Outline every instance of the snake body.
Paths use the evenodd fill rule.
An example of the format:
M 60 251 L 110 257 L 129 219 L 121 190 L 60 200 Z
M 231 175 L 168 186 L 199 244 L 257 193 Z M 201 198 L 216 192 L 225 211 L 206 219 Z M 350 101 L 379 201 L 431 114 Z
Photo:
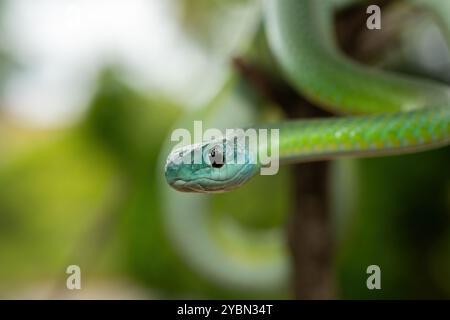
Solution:
M 337 48 L 333 34 L 334 1 L 300 0 L 266 0 L 264 4 L 267 36 L 271 50 L 287 79 L 301 93 L 317 105 L 344 116 L 325 119 L 290 121 L 277 124 L 259 125 L 260 128 L 276 128 L 280 130 L 279 143 L 280 161 L 285 162 L 301 162 L 322 159 L 331 159 L 341 156 L 353 156 L 358 157 L 399 154 L 420 151 L 450 144 L 450 90 L 448 86 L 435 82 L 387 72 L 361 65 L 344 56 Z M 235 189 L 251 179 L 258 171 L 258 165 L 225 163 L 219 167 L 214 167 L 207 161 L 200 164 L 180 163 L 180 150 L 174 150 L 169 156 L 165 168 L 166 178 L 170 185 L 180 191 L 208 193 Z M 450 14 L 450 6 L 444 1 L 427 1 L 413 0 L 415 4 L 430 8 L 444 19 Z M 209 141 L 185 147 L 182 157 L 199 149 L 204 152 L 218 143 L 228 143 L 226 139 L 218 141 Z M 284 260 L 278 269 L 281 274 L 288 269 Z M 258 264 L 249 266 L 247 274 L 253 269 L 258 274 Z M 243 148 L 234 148 L 235 152 L 250 152 Z M 228 266 L 239 270 L 239 262 Z M 284 277 L 278 274 L 275 278 L 279 281 Z M 263 275 L 257 280 L 265 282 Z M 246 155 L 247 160 L 255 155 Z M 261 268 L 268 272 L 274 270 Z M 203 241 L 209 241 L 206 235 Z M 226 282 L 226 271 L 223 275 Z M 211 266 L 210 272 L 215 273 Z
M 346 114 L 363 114 L 332 119 L 297 121 L 274 124 L 266 127 L 280 129 L 279 151 L 281 161 L 297 162 L 321 159 L 331 159 L 342 155 L 363 156 L 399 154 L 407 152 L 414 152 L 448 144 L 450 140 L 450 91 L 448 87 L 434 82 L 389 73 L 357 64 L 344 56 L 337 50 L 332 37 L 332 7 L 329 1 L 299 1 L 293 0 L 275 1 L 267 0 L 266 5 L 267 33 L 272 50 L 285 74 L 299 91 L 317 104 L 337 113 Z M 199 166 L 175 166 L 176 152 L 170 158 L 165 172 L 170 184 L 182 191 L 207 192 L 227 191 L 240 186 L 251 178 L 258 171 L 247 163 L 240 167 L 229 165 L 214 170 L 207 161 Z M 203 145 L 187 148 L 190 154 L 198 148 L 205 149 L 215 142 L 206 140 Z M 242 169 L 237 177 L 233 174 Z

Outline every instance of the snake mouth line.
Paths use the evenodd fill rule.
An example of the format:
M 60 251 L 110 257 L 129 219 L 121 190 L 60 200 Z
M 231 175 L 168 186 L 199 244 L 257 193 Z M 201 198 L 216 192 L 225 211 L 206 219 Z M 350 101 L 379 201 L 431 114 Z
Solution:
M 196 180 L 185 180 L 178 178 L 168 180 L 169 185 L 175 189 L 179 191 L 186 192 L 209 193 L 222 193 L 228 190 L 224 188 L 214 189 L 207 189 L 203 187 L 201 183 L 193 182 Z M 205 177 L 198 180 L 207 181 L 217 183 L 219 184 L 226 180 L 217 180 Z M 238 175 L 245 169 L 241 168 L 239 171 L 234 174 L 231 180 L 235 180 Z M 243 184 L 241 182 L 239 185 Z
M 204 188 L 199 184 L 198 183 L 194 183 L 191 181 L 187 181 L 180 179 L 174 179 L 176 180 L 168 181 L 169 185 L 178 191 L 185 192 L 199 192 L 201 193 L 206 192 Z

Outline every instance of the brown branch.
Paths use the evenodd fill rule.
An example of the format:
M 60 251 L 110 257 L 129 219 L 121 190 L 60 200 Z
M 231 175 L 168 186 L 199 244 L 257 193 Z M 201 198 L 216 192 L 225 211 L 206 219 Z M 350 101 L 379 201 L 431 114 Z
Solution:
M 327 184 L 328 180 L 329 163 L 325 161 L 294 165 L 293 191 L 295 196 L 295 201 L 288 225 L 288 240 L 292 255 L 292 260 L 294 267 L 294 287 L 295 297 L 299 299 L 328 299 L 334 297 L 334 280 L 332 263 L 333 255 L 332 236 L 329 216 Z M 267 72 L 256 66 L 248 63 L 241 59 L 234 59 L 235 67 L 261 96 L 282 107 L 288 118 L 301 118 L 324 117 L 331 115 L 316 107 L 300 96 L 286 83 L 274 80 Z

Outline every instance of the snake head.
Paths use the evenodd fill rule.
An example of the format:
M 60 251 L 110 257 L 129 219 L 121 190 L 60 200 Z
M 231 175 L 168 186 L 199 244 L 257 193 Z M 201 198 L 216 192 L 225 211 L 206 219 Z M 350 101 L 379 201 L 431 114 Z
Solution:
M 169 154 L 165 168 L 165 176 L 167 181 L 170 186 L 179 191 L 185 192 L 208 193 L 214 193 L 230 191 L 239 187 L 248 181 L 256 173 L 259 168 L 256 159 L 256 153 L 247 146 L 244 141 L 235 137 L 228 137 L 198 144 L 194 144 L 175 149 Z

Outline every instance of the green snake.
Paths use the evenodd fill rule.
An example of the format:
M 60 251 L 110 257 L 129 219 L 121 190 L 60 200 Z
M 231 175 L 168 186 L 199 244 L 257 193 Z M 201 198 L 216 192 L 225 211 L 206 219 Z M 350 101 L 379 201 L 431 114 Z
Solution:
M 440 83 L 387 72 L 362 65 L 349 59 L 338 50 L 333 34 L 333 15 L 337 1 L 323 0 L 265 0 L 264 5 L 266 31 L 270 48 L 286 78 L 303 95 L 315 104 L 342 116 L 333 118 L 291 121 L 276 124 L 258 125 L 258 128 L 279 128 L 279 154 L 281 163 L 301 162 L 335 158 L 343 156 L 361 157 L 410 153 L 448 145 L 450 141 L 450 88 Z M 240 187 L 259 172 L 260 164 L 249 161 L 256 158 L 254 151 L 236 145 L 231 136 L 192 145 L 171 152 L 165 165 L 165 176 L 168 184 L 179 191 L 207 193 L 228 191 Z M 249 283 L 253 281 L 259 281 L 268 287 L 285 280 L 288 269 L 283 253 L 275 254 L 274 261 L 263 261 L 247 263 L 244 267 L 237 261 L 230 262 L 220 255 L 221 249 L 210 239 L 200 214 L 195 221 L 198 227 L 197 235 L 202 241 L 193 239 L 183 244 L 179 237 L 179 244 L 185 247 L 188 255 L 196 256 L 198 266 L 224 282 Z M 410 2 L 431 10 L 445 22 L 450 14 L 449 1 L 426 1 L 414 0 Z M 236 274 L 242 271 L 243 276 L 233 279 L 217 264 L 202 259 L 201 254 L 187 246 L 197 244 L 207 252 L 217 251 L 213 255 L 223 262 L 223 269 L 234 268 Z M 234 147 L 223 149 L 239 154 L 246 161 L 238 164 L 228 164 L 225 158 L 232 158 L 233 154 L 222 152 L 223 162 L 218 164 L 210 159 L 220 151 L 215 147 L 233 143 Z M 192 156 L 196 152 L 206 155 L 201 163 L 181 161 L 188 155 Z

